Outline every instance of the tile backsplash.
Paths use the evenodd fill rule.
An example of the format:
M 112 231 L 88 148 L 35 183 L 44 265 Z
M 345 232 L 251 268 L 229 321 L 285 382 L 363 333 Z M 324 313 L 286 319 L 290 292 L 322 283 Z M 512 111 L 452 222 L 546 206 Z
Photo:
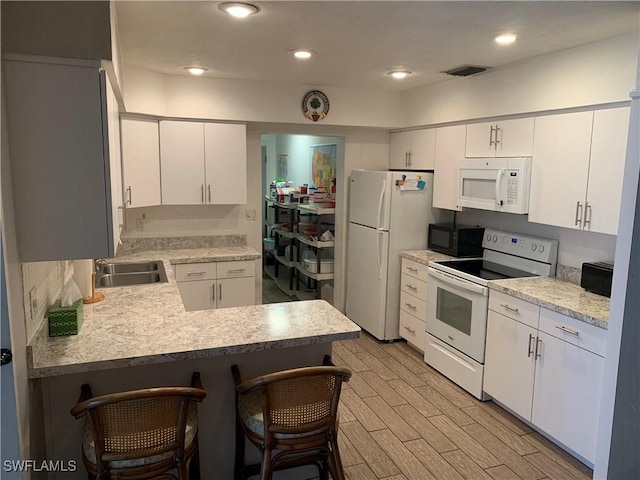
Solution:
M 72 261 L 51 261 L 49 262 L 30 262 L 22 264 L 23 290 L 24 296 L 23 298 L 26 322 L 27 342 L 30 342 L 46 320 L 48 308 L 58 299 L 65 283 L 73 277 Z

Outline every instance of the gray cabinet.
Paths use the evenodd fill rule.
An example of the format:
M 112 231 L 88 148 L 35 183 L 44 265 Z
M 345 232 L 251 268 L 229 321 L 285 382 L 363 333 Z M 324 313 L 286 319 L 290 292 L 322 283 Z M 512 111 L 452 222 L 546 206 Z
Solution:
M 114 256 L 114 244 L 117 237 L 113 221 L 106 78 L 99 62 L 69 59 L 51 59 L 40 57 L 6 55 L 3 62 L 9 153 L 11 163 L 16 224 L 21 261 L 40 261 L 105 257 Z

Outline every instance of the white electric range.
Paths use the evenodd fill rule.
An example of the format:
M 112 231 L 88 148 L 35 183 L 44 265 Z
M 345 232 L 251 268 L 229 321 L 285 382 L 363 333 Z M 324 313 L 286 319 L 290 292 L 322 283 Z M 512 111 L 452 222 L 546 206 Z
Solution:
M 488 281 L 500 279 L 555 275 L 558 249 L 558 241 L 485 228 L 482 258 L 429 262 L 427 292 L 427 313 L 426 322 L 427 342 L 425 350 L 425 362 L 433 367 L 479 399 L 486 399 L 482 389 L 483 379 L 489 290 Z

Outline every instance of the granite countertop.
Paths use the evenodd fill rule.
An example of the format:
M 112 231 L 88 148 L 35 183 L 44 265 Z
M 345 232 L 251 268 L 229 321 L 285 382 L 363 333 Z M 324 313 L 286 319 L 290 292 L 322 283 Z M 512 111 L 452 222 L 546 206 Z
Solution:
M 405 251 L 401 252 L 401 257 L 409 259 L 428 266 L 429 261 L 438 261 L 449 260 L 455 258 L 448 255 L 433 251 L 429 250 L 416 250 L 412 251 Z
M 608 329 L 610 299 L 606 297 L 585 291 L 582 287 L 553 277 L 529 277 L 524 278 L 489 281 L 489 288 L 524 300 L 604 329 Z
M 84 305 L 84 322 L 78 335 L 50 338 L 46 322 L 27 348 L 29 377 L 36 378 L 124 367 L 185 360 L 327 342 L 358 337 L 361 329 L 324 300 L 317 300 L 189 312 L 185 312 L 171 264 L 216 261 L 249 260 L 260 258 L 260 254 L 249 247 L 224 247 L 140 252 L 119 257 L 115 261 L 163 260 L 169 282 L 164 283 L 100 289 L 107 297 L 102 302 Z

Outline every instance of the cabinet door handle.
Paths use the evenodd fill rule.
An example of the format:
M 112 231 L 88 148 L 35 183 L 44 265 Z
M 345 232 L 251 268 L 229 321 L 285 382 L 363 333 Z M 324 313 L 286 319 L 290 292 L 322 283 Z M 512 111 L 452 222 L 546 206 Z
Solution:
M 202 184 L 201 187 L 201 203 L 204 203 L 205 202 L 204 191 L 204 184 Z
M 536 338 L 535 355 L 535 359 L 541 358 L 540 347 L 542 343 L 542 340 L 537 337 Z
M 414 291 L 417 291 L 417 287 L 414 286 L 409 284 L 406 284 L 406 287 Z
M 417 307 L 405 302 L 405 305 L 409 308 L 415 310 L 417 309 Z
M 417 274 L 418 270 L 418 269 L 411 267 L 406 267 L 406 269 L 411 270 L 409 271 L 416 272 Z
M 405 331 L 406 330 L 410 333 L 415 335 L 416 331 L 415 330 L 408 327 L 409 326 L 404 326 Z
M 247 269 L 243 268 L 239 268 L 237 269 L 228 269 L 227 272 L 228 274 L 235 273 L 241 273 L 245 271 Z
M 128 194 L 128 198 L 127 202 L 130 206 L 132 203 L 132 190 L 131 186 L 128 186 L 127 190 Z
M 587 202 L 585 202 L 585 214 L 584 218 L 583 227 L 585 230 L 588 226 L 590 230 L 590 227 L 591 221 L 592 209 L 591 205 Z
M 507 304 L 500 304 L 500 306 L 501 306 L 507 310 L 508 310 L 514 313 L 519 313 L 519 309 L 517 308 L 512 307 Z
M 495 131 L 495 138 L 494 143 L 497 150 L 497 148 L 499 143 L 501 143 L 501 140 L 498 140 L 498 132 L 502 131 L 502 129 L 497 125 L 496 124 Z
M 187 276 L 201 276 L 207 273 L 205 272 L 207 271 L 194 271 L 192 272 L 187 272 Z
M 489 144 L 490 148 L 493 144 L 494 145 L 493 137 L 494 133 L 494 128 L 493 124 L 490 128 L 490 133 Z
M 408 153 L 408 165 L 406 166 L 411 167 L 412 165 L 412 153 L 410 150 Z
M 208 184 L 208 202 L 211 203 L 211 186 L 212 185 Z
M 219 301 L 222 301 L 222 283 L 220 283 L 219 286 Z
M 578 226 L 581 222 L 582 212 L 582 206 L 580 202 L 578 201 L 577 200 L 575 217 L 575 221 L 574 225 Z
M 535 338 L 533 335 L 529 334 L 528 351 L 528 359 L 534 352 L 531 342 Z
M 556 325 L 556 328 L 566 333 L 576 336 L 576 337 L 579 336 L 579 332 L 568 328 L 563 325 Z

